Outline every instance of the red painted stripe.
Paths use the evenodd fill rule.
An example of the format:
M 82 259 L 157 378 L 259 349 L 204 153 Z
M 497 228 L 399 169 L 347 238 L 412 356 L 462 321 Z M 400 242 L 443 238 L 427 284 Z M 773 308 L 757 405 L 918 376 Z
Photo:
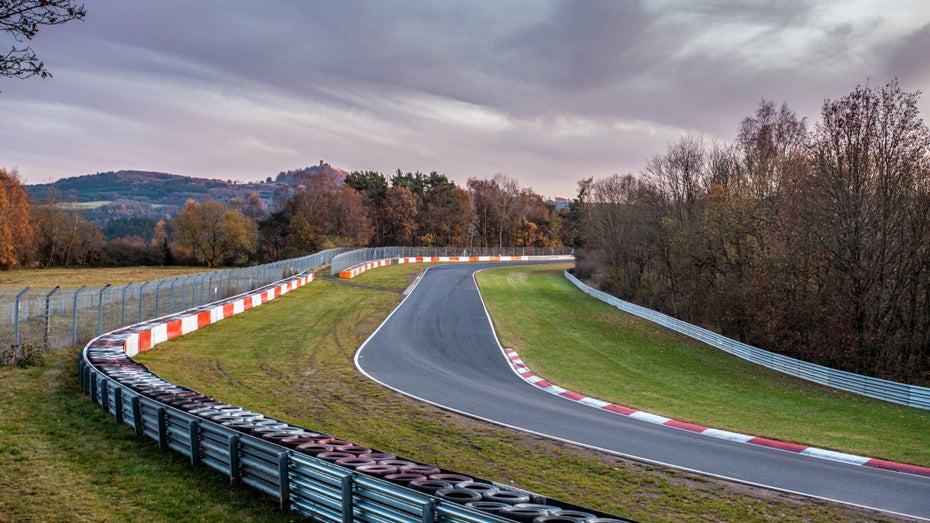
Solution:
M 906 473 L 923 476 L 930 477 L 930 468 L 923 467 L 876 459 L 871 459 L 862 465 L 863 466 Z
M 223 319 L 231 317 L 235 314 L 234 310 L 235 308 L 235 304 L 233 303 L 228 303 L 223 305 Z
M 541 380 L 537 382 L 536 381 L 535 385 L 542 388 L 547 388 L 552 386 L 552 384 L 547 381 L 543 380 Z
M 139 340 L 138 347 L 140 352 L 143 351 L 148 350 L 152 348 L 151 335 L 151 330 L 146 330 L 139 333 Z
M 686 430 L 700 433 L 708 429 L 705 427 L 689 423 L 679 421 L 675 420 L 670 420 L 666 422 L 665 421 L 664 425 Z
M 533 373 L 529 371 L 519 373 L 525 378 L 528 378 L 533 376 Z
M 167 323 L 167 335 L 168 339 L 173 339 L 182 336 L 183 333 L 182 328 L 182 320 L 174 320 Z
M 249 310 L 252 308 L 252 301 L 251 297 L 250 297 L 242 300 L 241 300 L 243 304 L 243 309 L 244 311 Z
M 790 452 L 799 453 L 807 449 L 808 446 L 794 444 L 761 438 L 753 438 L 746 443 L 748 443 L 759 446 L 767 447 Z
M 637 410 L 624 407 L 617 405 L 609 404 L 602 407 L 606 410 L 626 415 L 630 415 L 638 412 Z
M 197 319 L 198 329 L 200 329 L 211 324 L 211 314 L 208 310 L 197 314 Z
M 566 391 L 558 395 L 577 401 L 586 398 L 586 396 L 570 391 Z

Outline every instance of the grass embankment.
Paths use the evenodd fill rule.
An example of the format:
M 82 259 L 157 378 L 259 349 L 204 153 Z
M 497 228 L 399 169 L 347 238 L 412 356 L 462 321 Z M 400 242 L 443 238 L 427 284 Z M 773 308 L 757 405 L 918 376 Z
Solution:
M 347 286 L 324 278 L 254 310 L 160 346 L 140 357 L 153 371 L 168 379 L 241 406 L 312 429 L 319 430 L 418 461 L 519 486 L 560 499 L 644 521 L 781 521 L 794 522 L 873 521 L 877 515 L 765 490 L 730 484 L 672 470 L 657 468 L 495 427 L 414 401 L 372 383 L 356 372 L 352 360 L 355 350 L 402 298 L 397 291 L 407 286 L 421 266 L 396 266 L 369 271 L 351 282 L 371 287 Z
M 820 386 L 757 366 L 618 310 L 578 291 L 561 273 L 565 267 L 539 266 L 484 271 L 478 276 L 482 292 L 503 345 L 514 348 L 535 374 L 568 389 L 607 401 L 688 422 L 796 443 L 930 467 L 930 446 L 925 445 L 930 412 L 884 402 Z
M 50 268 L 46 269 L 20 269 L 5 271 L 0 271 L 0 288 L 16 288 L 21 289 L 28 286 L 37 289 L 51 289 L 58 285 L 64 288 L 77 288 L 83 285 L 90 287 L 101 287 L 108 283 L 115 286 L 131 283 L 136 283 L 169 277 L 213 271 L 219 269 L 208 269 L 203 267 L 177 266 L 165 267 L 153 266 L 148 267 L 87 268 L 83 269 Z
M 27 369 L 0 368 L 0 522 L 67 521 L 154 522 L 158 521 L 243 522 L 285 522 L 298 520 L 297 515 L 282 512 L 273 500 L 248 487 L 230 488 L 228 478 L 206 467 L 191 467 L 189 459 L 177 453 L 159 451 L 152 439 L 136 437 L 129 426 L 115 424 L 113 419 L 83 395 L 78 385 L 75 350 L 49 352 L 46 365 Z

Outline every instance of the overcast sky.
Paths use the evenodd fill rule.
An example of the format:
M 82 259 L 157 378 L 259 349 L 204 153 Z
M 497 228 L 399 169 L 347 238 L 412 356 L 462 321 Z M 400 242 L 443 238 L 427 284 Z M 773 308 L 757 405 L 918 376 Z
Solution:
M 897 76 L 906 91 L 924 91 L 919 107 L 925 121 L 930 113 L 930 2 L 922 0 L 808 2 L 804 1 L 475 1 L 180 1 L 86 0 L 87 20 L 43 29 L 31 44 L 55 78 L 0 81 L 0 168 L 17 169 L 26 184 L 123 169 L 160 171 L 198 177 L 255 181 L 323 160 L 345 170 L 442 172 L 458 183 L 503 173 L 547 196 L 574 196 L 578 179 L 641 171 L 648 159 L 688 132 L 712 140 L 732 140 L 741 119 L 751 114 L 763 98 L 786 104 L 815 123 L 824 98 L 837 99 L 861 84 L 883 85 Z M 12 43 L 2 35 L 2 51 Z

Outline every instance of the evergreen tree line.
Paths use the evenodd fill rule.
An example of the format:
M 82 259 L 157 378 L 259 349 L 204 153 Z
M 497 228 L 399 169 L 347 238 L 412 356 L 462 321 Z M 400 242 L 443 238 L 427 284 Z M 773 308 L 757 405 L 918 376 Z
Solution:
M 649 160 L 641 176 L 621 175 L 581 182 L 571 213 L 580 218 L 577 272 L 605 291 L 756 346 L 831 367 L 913 383 L 930 384 L 930 134 L 917 109 L 918 92 L 904 92 L 896 80 L 882 87 L 861 86 L 842 98 L 823 102 L 820 121 L 812 127 L 786 106 L 763 100 L 755 113 L 742 121 L 733 143 L 706 143 L 697 136 L 683 137 Z

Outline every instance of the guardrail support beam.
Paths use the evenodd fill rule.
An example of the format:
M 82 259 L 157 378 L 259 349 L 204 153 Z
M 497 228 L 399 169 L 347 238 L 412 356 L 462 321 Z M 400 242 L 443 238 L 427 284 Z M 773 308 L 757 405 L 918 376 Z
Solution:
M 167 438 L 167 416 L 165 407 L 158 407 L 157 411 L 158 433 L 158 440 L 159 448 L 163 451 L 169 450 Z
M 192 466 L 196 466 L 200 464 L 200 423 L 196 420 L 191 420 L 189 424 L 189 432 L 191 455 L 191 462 Z
M 286 452 L 281 452 L 278 457 L 279 481 L 279 488 L 280 508 L 286 511 L 290 511 L 290 489 L 289 466 L 289 454 Z
M 143 425 L 141 407 L 141 403 L 140 396 L 137 395 L 132 398 L 130 403 L 131 405 L 133 420 L 133 427 L 138 437 L 143 435 Z
M 353 523 L 354 519 L 354 509 L 353 505 L 354 489 L 354 477 L 351 473 L 342 478 L 341 482 L 342 492 L 342 509 L 343 523 Z

